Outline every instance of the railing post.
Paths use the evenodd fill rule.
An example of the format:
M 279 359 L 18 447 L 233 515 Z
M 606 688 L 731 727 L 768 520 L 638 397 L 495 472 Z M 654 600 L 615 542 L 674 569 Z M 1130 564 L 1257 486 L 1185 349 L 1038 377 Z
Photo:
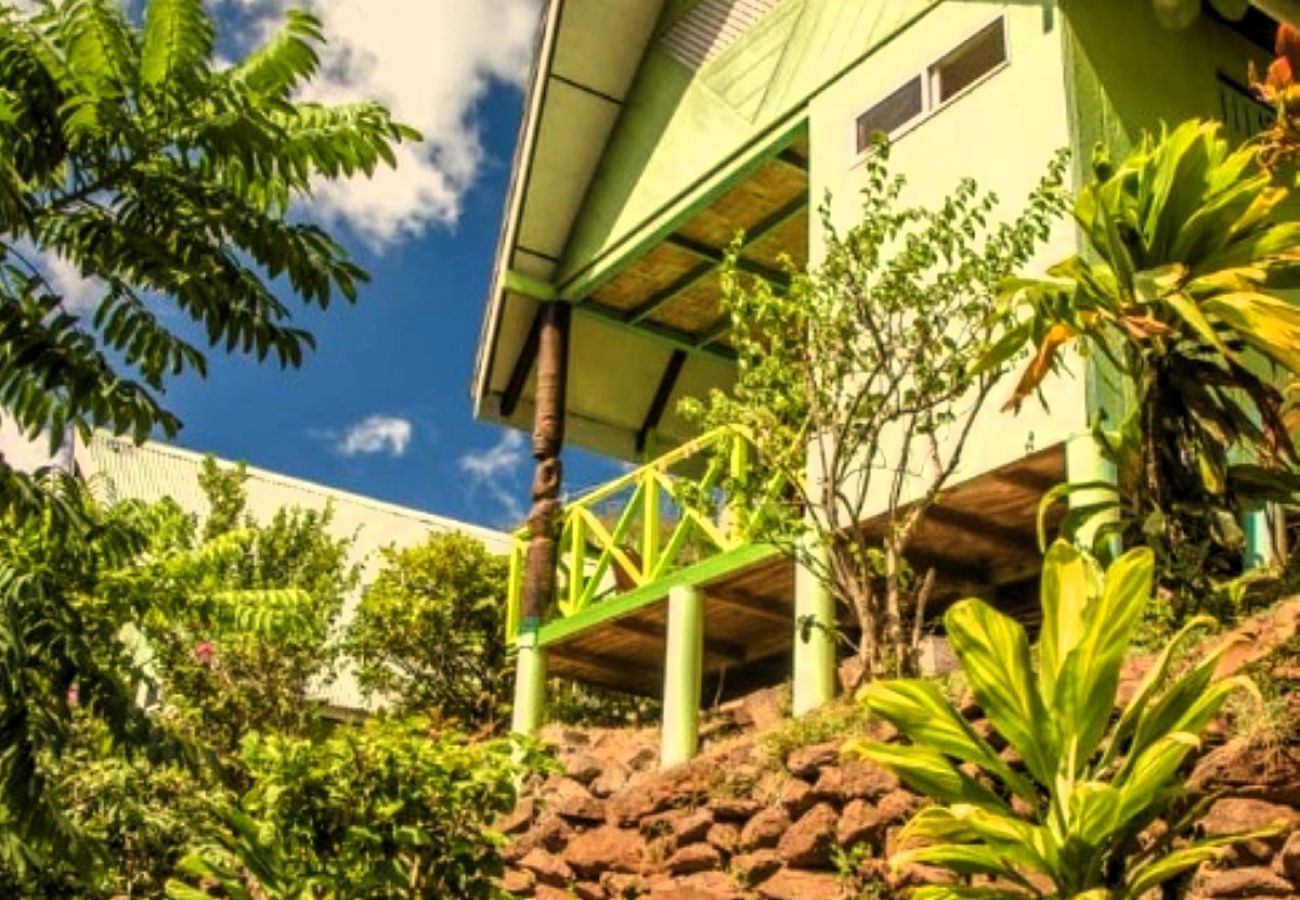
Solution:
M 1245 537 L 1245 546 L 1243 556 L 1243 569 L 1247 571 L 1270 568 L 1276 561 L 1275 537 L 1270 506 L 1265 504 L 1253 504 L 1242 513 L 1242 524 Z
M 517 732 L 534 735 L 542 723 L 546 665 L 545 652 L 537 638 L 545 614 L 554 606 L 556 591 L 557 534 L 561 515 L 560 492 L 562 480 L 561 452 L 564 438 L 568 343 L 571 308 L 567 302 L 557 301 L 546 304 L 542 318 L 538 345 L 532 450 L 536 465 L 531 493 L 532 503 L 528 518 L 529 541 L 521 603 L 513 726 Z
M 835 690 L 835 634 L 836 620 L 834 600 L 823 579 L 805 561 L 797 561 L 795 576 L 795 605 L 792 710 L 795 716 L 801 716 L 818 708 L 833 699 Z M 806 538 L 806 555 L 813 557 L 824 572 L 826 568 L 825 546 L 811 533 Z
M 665 648 L 660 767 L 667 768 L 686 762 L 696 753 L 698 742 L 698 725 L 703 653 L 703 604 L 700 592 L 694 586 L 677 586 L 669 589 L 668 602 L 667 639 Z
M 1069 483 L 1104 482 L 1116 485 L 1117 477 L 1114 465 L 1104 457 L 1099 439 L 1091 432 L 1082 432 L 1072 435 L 1066 442 L 1066 476 Z M 1097 531 L 1105 524 L 1118 522 L 1120 515 L 1118 506 L 1111 512 L 1095 516 L 1078 530 L 1077 543 L 1089 550 L 1093 548 Z M 1102 502 L 1118 499 L 1116 494 L 1103 488 L 1073 492 L 1069 495 L 1068 504 L 1070 508 L 1079 508 Z M 1118 556 L 1122 549 L 1118 535 L 1114 535 L 1107 542 L 1107 549 L 1112 559 Z
M 741 482 L 749 472 L 750 446 L 747 438 L 738 431 L 730 434 L 729 475 L 733 482 Z M 728 537 L 737 544 L 745 540 L 747 536 L 746 524 L 741 506 L 730 496 L 724 499 L 725 530 Z

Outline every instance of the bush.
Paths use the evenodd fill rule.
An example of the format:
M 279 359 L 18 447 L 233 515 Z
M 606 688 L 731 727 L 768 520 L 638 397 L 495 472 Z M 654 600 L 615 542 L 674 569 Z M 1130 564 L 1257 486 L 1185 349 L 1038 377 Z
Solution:
M 181 863 L 193 880 L 215 879 L 233 896 L 296 897 L 473 898 L 493 896 L 493 879 L 504 869 L 498 850 L 502 838 L 490 830 L 491 820 L 515 807 L 517 783 L 527 771 L 545 764 L 533 745 L 511 738 L 473 744 L 457 734 L 431 732 L 428 720 L 376 718 L 360 726 L 344 726 L 326 740 L 315 741 L 279 736 L 248 738 L 242 757 L 254 783 L 237 808 L 224 812 L 225 827 L 208 846 Z M 175 880 L 168 885 L 169 895 L 181 899 L 211 896 Z

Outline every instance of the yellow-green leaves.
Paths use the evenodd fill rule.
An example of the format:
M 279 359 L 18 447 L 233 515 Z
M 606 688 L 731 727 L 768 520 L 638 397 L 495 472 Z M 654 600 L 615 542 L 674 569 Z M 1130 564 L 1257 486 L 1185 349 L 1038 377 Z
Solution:
M 1211 680 L 1226 644 L 1205 655 L 1181 676 L 1171 679 L 1171 663 L 1203 620 L 1190 622 L 1154 664 L 1116 724 L 1112 725 L 1119 677 L 1133 630 L 1153 590 L 1154 557 L 1146 547 L 1128 551 L 1103 571 L 1090 555 L 1059 541 L 1047 551 L 1042 578 L 1043 622 L 1035 656 L 1021 625 L 979 600 L 964 600 L 947 611 L 945 628 L 983 715 L 1021 760 L 1025 771 L 1009 766 L 929 681 L 893 681 L 871 684 L 863 694 L 870 710 L 896 726 L 911 744 L 858 743 L 856 750 L 939 802 L 922 810 L 903 830 L 893 864 L 927 863 L 958 873 L 991 875 L 1024 887 L 1030 896 L 1043 896 L 1042 884 L 1028 882 L 1029 873 L 1050 878 L 1054 897 L 1134 897 L 1215 853 L 1213 844 L 1190 844 L 1170 866 L 1158 865 L 1159 845 L 1139 845 L 1137 835 L 1160 815 L 1169 819 L 1169 800 L 1182 792 L 1179 769 L 1199 744 L 1198 735 L 1232 692 L 1250 687 L 1246 679 Z M 915 896 L 945 897 L 982 896 L 937 888 Z M 1115 883 L 1115 872 L 1130 873 L 1127 886 Z M 1013 885 L 995 896 L 1020 896 Z M 999 799 L 1014 794 L 1014 805 Z
M 192 83 L 204 73 L 213 47 L 214 31 L 211 21 L 203 10 L 202 0 L 150 0 L 145 8 L 144 25 L 140 55 L 140 76 L 143 83 L 149 87 L 163 85 L 168 81 Z

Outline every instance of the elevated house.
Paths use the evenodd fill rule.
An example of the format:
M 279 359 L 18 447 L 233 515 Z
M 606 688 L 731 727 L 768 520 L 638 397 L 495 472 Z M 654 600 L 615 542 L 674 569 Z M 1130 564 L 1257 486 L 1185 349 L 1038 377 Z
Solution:
M 550 0 L 545 7 L 472 386 L 477 417 L 532 432 L 537 467 L 530 528 L 516 538 L 510 624 L 519 650 L 515 728 L 532 732 L 542 719 L 545 672 L 665 697 L 664 763 L 692 754 L 702 684 L 711 696 L 793 672 L 795 712 L 811 710 L 834 693 L 835 649 L 826 629 L 795 630 L 807 616 L 828 624 L 837 613 L 816 581 L 774 550 L 747 540 L 743 509 L 714 519 L 681 502 L 681 478 L 715 484 L 719 473 L 704 466 L 719 441 L 733 441 L 732 465 L 755 465 L 736 436 L 696 434 L 676 410 L 680 399 L 730 385 L 735 361 L 719 299 L 724 249 L 742 232 L 741 269 L 780 284 L 782 258 L 815 263 L 824 237 L 818 207 L 826 197 L 836 227 L 853 225 L 872 134 L 886 132 L 914 200 L 938 200 L 966 174 L 1011 203 L 1028 195 L 1058 148 L 1072 149 L 1077 184 L 1098 140 L 1120 152 L 1144 130 L 1193 116 L 1218 117 L 1239 137 L 1255 131 L 1270 115 L 1244 87 L 1248 60 L 1266 61 L 1277 21 L 1300 13 L 1294 0 L 1159 0 Z M 1050 380 L 1046 400 L 1014 416 L 991 407 L 976 425 L 956 484 L 922 528 L 911 555 L 937 570 L 941 595 L 977 589 L 1010 602 L 1037 577 L 1034 518 L 1042 491 L 1066 478 L 1094 478 L 1106 473 L 1086 428 L 1111 400 L 1102 377 L 1080 365 L 1073 377 Z M 564 497 L 559 456 L 566 443 L 642 466 L 586 497 Z M 1076 252 L 1078 234 L 1064 221 L 1040 253 L 1043 265 Z

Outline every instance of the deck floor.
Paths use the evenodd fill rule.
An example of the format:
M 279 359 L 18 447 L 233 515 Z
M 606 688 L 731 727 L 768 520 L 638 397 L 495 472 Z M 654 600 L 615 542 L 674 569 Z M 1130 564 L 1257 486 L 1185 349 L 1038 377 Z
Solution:
M 919 528 L 909 558 L 917 568 L 935 568 L 936 582 L 932 610 L 936 615 L 954 600 L 972 593 L 1000 598 L 1012 610 L 1019 608 L 1041 565 L 1035 528 L 1042 493 L 1065 478 L 1064 448 L 1056 445 L 952 488 Z M 793 634 L 794 564 L 779 556 L 764 560 L 699 585 L 705 599 L 705 639 L 704 667 L 709 695 L 723 696 L 755 686 L 755 680 L 778 681 L 788 673 Z M 646 696 L 658 696 L 662 689 L 667 605 L 661 599 L 621 616 L 548 644 L 551 674 Z M 883 527 L 881 519 L 863 523 L 868 533 Z M 851 616 L 841 609 L 841 627 L 850 628 Z

